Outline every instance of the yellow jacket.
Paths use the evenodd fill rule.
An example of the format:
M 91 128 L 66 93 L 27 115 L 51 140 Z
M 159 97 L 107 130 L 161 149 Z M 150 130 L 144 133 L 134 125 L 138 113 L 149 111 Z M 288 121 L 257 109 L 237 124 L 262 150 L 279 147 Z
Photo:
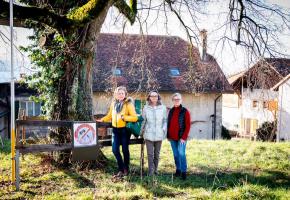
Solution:
M 106 116 L 104 116 L 101 120 L 104 122 L 112 122 L 112 126 L 118 128 L 124 127 L 126 126 L 126 122 L 135 122 L 138 120 L 138 116 L 137 115 L 131 98 L 126 98 L 125 101 L 121 111 L 118 114 L 114 108 L 114 107 L 115 102 L 114 101 L 111 103 L 109 111 Z M 120 117 L 123 115 L 124 120 Z

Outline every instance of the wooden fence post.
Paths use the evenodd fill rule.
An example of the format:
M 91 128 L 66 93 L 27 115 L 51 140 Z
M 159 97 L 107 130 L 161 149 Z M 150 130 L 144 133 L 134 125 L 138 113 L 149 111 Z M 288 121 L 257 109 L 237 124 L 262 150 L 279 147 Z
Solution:
M 144 141 L 141 145 L 141 149 L 140 162 L 140 172 L 141 174 L 140 173 L 141 177 L 141 181 L 143 178 L 144 164 Z

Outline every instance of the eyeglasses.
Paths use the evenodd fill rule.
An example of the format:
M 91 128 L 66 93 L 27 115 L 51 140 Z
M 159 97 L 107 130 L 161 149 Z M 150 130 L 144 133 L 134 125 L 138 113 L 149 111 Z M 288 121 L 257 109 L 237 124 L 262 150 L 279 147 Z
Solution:
M 173 101 L 180 101 L 182 99 L 173 99 Z

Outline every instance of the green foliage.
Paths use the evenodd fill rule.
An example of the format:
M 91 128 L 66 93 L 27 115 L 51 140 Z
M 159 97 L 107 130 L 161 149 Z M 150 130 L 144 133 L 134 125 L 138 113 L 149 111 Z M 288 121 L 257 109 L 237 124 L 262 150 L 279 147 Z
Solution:
M 71 45 L 76 39 L 76 35 L 69 35 L 64 37 L 59 34 L 46 29 L 37 29 L 36 35 L 29 37 L 33 42 L 33 44 L 27 47 L 22 47 L 22 50 L 29 53 L 30 59 L 35 68 L 38 72 L 31 75 L 26 78 L 26 82 L 28 83 L 29 87 L 38 90 L 39 96 L 35 97 L 31 97 L 36 101 L 44 103 L 42 108 L 47 115 L 51 117 L 54 112 L 57 112 L 53 109 L 58 106 L 60 98 L 62 98 L 59 93 L 65 93 L 65 91 L 60 91 L 61 85 L 69 78 L 73 81 L 67 83 L 69 87 L 72 87 L 73 82 L 75 73 L 79 66 L 83 64 L 83 60 L 85 56 L 82 53 L 82 51 L 76 50 Z M 40 47 L 38 43 L 41 38 L 46 38 L 45 44 Z
M 21 159 L 21 166 L 20 170 L 21 178 L 21 191 L 17 192 L 12 192 L 9 186 L 10 164 L 10 153 L 0 150 L 0 168 L 1 186 L 0 195 L 2 199 L 119 199 L 151 199 L 155 198 L 160 199 L 239 199 L 243 200 L 254 199 L 287 199 L 290 194 L 290 165 L 289 161 L 290 151 L 290 143 L 277 143 L 242 141 L 189 141 L 187 145 L 188 177 L 186 181 L 173 177 L 174 169 L 173 157 L 170 145 L 167 141 L 163 142 L 161 150 L 159 170 L 159 176 L 151 177 L 144 176 L 142 180 L 139 173 L 140 169 L 139 159 L 140 157 L 140 145 L 134 145 L 130 146 L 131 159 L 131 175 L 123 180 L 117 180 L 112 179 L 112 175 L 117 169 L 116 161 L 111 151 L 111 147 L 104 148 L 104 153 L 109 159 L 108 163 L 100 169 L 84 170 L 83 171 L 76 167 L 68 169 L 59 169 L 50 164 L 49 157 L 42 154 L 36 155 L 24 155 Z M 145 172 L 147 172 L 147 159 L 145 154 Z M 9 143 L 5 142 L 7 147 L 9 150 Z
M 44 49 L 40 48 L 37 44 L 39 37 L 35 36 L 30 38 L 34 40 L 34 44 L 21 49 L 29 53 L 30 59 L 35 68 L 38 72 L 31 75 L 26 78 L 26 82 L 28 83 L 30 87 L 37 90 L 40 95 L 38 97 L 34 97 L 34 99 L 44 103 L 44 111 L 49 115 L 50 115 L 54 106 L 57 102 L 57 96 L 59 80 L 61 79 L 64 74 L 65 70 L 61 67 L 63 64 L 66 58 L 64 54 L 63 49 L 65 44 L 63 39 L 60 35 L 56 35 L 51 42 L 50 48 Z

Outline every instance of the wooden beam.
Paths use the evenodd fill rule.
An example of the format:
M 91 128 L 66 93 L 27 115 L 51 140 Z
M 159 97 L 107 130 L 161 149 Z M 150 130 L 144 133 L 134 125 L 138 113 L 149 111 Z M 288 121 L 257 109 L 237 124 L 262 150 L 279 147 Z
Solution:
M 48 120 L 50 121 L 42 120 L 16 120 L 16 125 L 19 126 L 46 126 L 53 127 L 51 126 L 62 127 L 71 127 L 73 122 L 74 121 L 60 121 Z
M 20 27 L 27 28 L 27 27 L 24 22 L 23 20 L 14 19 L 13 22 L 13 27 Z M 6 26 L 10 26 L 10 22 L 9 19 L 0 19 L 0 25 Z
M 66 121 L 48 120 L 16 120 L 16 125 L 21 126 L 46 126 L 53 127 L 51 126 L 62 127 L 71 127 L 73 123 L 78 123 L 77 121 Z M 101 123 L 97 122 L 97 128 L 102 127 L 108 127 L 106 128 L 112 127 L 111 123 Z M 82 122 L 80 121 L 79 123 L 95 123 L 94 121 L 88 122 L 90 121 Z
M 39 144 L 19 146 L 16 146 L 16 149 L 20 151 L 19 152 L 23 154 L 34 153 L 49 152 L 58 151 L 71 150 L 72 148 L 72 144 L 70 143 L 65 143 L 63 144 Z M 104 140 L 100 140 L 98 141 L 98 145 L 101 147 L 109 146 L 113 146 L 112 145 L 111 139 L 106 139 Z M 137 144 L 142 144 L 144 143 L 144 139 L 142 138 L 138 138 L 136 139 L 131 139 L 129 143 L 130 145 Z

